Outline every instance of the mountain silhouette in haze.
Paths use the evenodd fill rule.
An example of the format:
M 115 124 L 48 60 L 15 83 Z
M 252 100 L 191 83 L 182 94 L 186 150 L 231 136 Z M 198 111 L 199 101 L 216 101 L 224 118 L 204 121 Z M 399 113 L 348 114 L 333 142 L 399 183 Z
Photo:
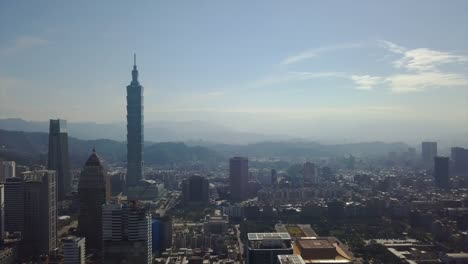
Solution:
M 145 122 L 144 131 L 145 140 L 153 142 L 186 141 L 200 140 L 230 144 L 244 144 L 257 142 L 267 140 L 281 140 L 288 139 L 291 137 L 280 135 L 266 135 L 251 133 L 234 131 L 228 128 L 208 122 L 200 121 L 172 122 L 164 121 L 158 122 Z M 126 123 L 115 123 L 101 124 L 90 122 L 67 122 L 69 136 L 84 140 L 107 139 L 119 141 L 126 141 Z M 0 129 L 12 131 L 39 132 L 43 132 L 48 133 L 49 125 L 49 121 L 28 121 L 16 118 L 9 119 L 0 119 Z
M 48 141 L 48 134 L 43 132 L 35 132 L 13 131 L 0 130 L 0 160 L 14 160 L 21 164 L 30 165 L 37 164 L 41 164 L 45 165 L 47 161 Z M 203 163 L 208 164 L 222 160 L 225 157 L 212 150 L 204 147 L 196 146 L 188 146 L 183 143 L 175 142 L 157 143 L 145 142 L 145 164 L 150 165 L 169 166 L 177 164 Z M 124 167 L 126 163 L 126 143 L 107 139 L 85 140 L 69 137 L 69 149 L 70 161 L 73 168 L 81 168 L 88 157 L 91 149 L 95 147 L 98 153 L 106 162 L 115 163 L 121 163 Z
M 348 155 L 367 156 L 386 156 L 390 151 L 403 152 L 407 150 L 408 145 L 401 143 L 367 142 L 347 144 L 325 145 L 314 142 L 298 141 L 263 142 L 239 145 L 227 144 L 219 144 L 202 141 L 183 142 L 166 142 L 154 143 L 146 140 L 144 150 L 144 160 L 146 165 L 171 166 L 196 164 L 215 165 L 227 161 L 230 156 L 246 156 L 252 159 L 262 158 L 294 159 L 299 160 L 326 157 L 340 157 Z M 43 132 L 32 132 L 0 130 L 0 159 L 9 160 L 14 160 L 21 164 L 29 165 L 36 164 L 46 164 L 48 147 L 48 134 Z M 93 147 L 97 149 L 98 153 L 108 162 L 119 164 L 124 168 L 126 163 L 126 142 L 107 139 L 85 140 L 69 137 L 69 150 L 71 165 L 75 168 L 81 168 Z

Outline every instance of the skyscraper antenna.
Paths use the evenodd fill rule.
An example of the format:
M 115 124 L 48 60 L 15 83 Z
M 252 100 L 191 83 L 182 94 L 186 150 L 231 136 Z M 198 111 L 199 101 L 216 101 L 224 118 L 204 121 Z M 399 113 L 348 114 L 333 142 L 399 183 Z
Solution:
M 136 53 L 134 53 L 134 66 L 136 66 Z

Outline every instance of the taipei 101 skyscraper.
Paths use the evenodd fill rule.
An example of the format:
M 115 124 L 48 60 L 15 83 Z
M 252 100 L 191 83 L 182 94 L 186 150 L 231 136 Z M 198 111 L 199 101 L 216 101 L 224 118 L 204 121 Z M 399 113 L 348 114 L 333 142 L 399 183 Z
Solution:
M 144 138 L 143 125 L 144 121 L 143 112 L 144 109 L 143 104 L 143 87 L 138 80 L 138 72 L 136 64 L 136 55 L 134 55 L 134 64 L 132 72 L 132 81 L 127 87 L 127 169 L 126 186 L 129 187 L 136 186 L 141 179 L 143 179 L 143 146 Z

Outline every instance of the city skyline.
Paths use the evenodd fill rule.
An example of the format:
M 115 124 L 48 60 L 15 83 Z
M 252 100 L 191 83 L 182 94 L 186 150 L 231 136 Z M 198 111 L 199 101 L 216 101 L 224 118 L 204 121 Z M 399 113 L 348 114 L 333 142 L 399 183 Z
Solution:
M 249 5 L 244 2 L 222 5 L 212 2 L 200 5 L 171 3 L 114 4 L 112 13 L 101 12 L 107 7 L 105 3 L 76 5 L 60 3 L 46 7 L 38 5 L 34 12 L 31 6 L 2 4 L 2 20 L 15 22 L 16 30 L 6 29 L 0 40 L 0 57 L 7 62 L 0 67 L 0 91 L 9 95 L 7 101 L 0 101 L 1 118 L 18 117 L 30 120 L 45 120 L 55 115 L 68 120 L 107 123 L 124 121 L 125 111 L 121 106 L 125 99 L 120 89 L 124 83 L 130 55 L 135 51 L 140 55 L 139 63 L 142 67 L 148 105 L 145 111 L 148 121 L 186 121 L 197 120 L 215 123 L 238 130 L 266 134 L 272 131 L 297 137 L 318 138 L 326 136 L 343 137 L 338 131 L 347 130 L 350 138 L 365 138 L 372 134 L 380 134 L 382 138 L 392 138 L 404 133 L 407 138 L 416 135 L 428 128 L 435 134 L 443 134 L 447 130 L 468 131 L 468 77 L 467 22 L 463 12 L 468 4 L 462 1 L 455 1 L 443 6 L 436 0 L 424 4 L 400 2 L 374 4 L 362 2 L 341 3 L 339 8 L 332 4 L 299 2 L 295 5 L 259 2 Z M 50 104 L 38 106 L 46 94 Z M 91 40 L 88 45 L 75 45 L 84 39 Z M 368 134 L 359 134 L 362 127 L 370 128 Z M 57 26 L 52 19 L 61 19 L 65 22 Z M 126 14 L 141 15 L 137 21 Z M 89 19 L 81 20 L 85 9 Z M 21 107 L 19 101 L 24 101 L 28 107 Z M 132 41 L 137 34 L 140 41 Z M 393 19 L 396 13 L 400 19 Z
M 240 1 L 164 2 L 160 1 L 120 2 L 67 2 L 47 0 L 40 3 L 0 3 L 0 22 L 11 23 L 0 36 L 0 81 L 0 263 L 114 264 L 119 263 L 178 264 L 187 263 L 222 264 L 343 263 L 352 264 L 379 263 L 468 263 L 468 51 L 468 1 L 387 2 L 366 0 L 352 1 Z M 125 58 L 128 51 L 134 52 L 131 79 L 128 84 L 130 65 Z

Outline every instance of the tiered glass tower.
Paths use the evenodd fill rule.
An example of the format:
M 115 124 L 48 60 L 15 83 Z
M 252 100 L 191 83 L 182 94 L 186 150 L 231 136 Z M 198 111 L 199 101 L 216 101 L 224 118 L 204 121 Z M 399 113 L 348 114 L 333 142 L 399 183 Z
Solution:
M 136 57 L 134 54 L 134 64 L 132 72 L 132 81 L 127 87 L 127 172 L 126 183 L 127 187 L 131 187 L 137 185 L 140 180 L 143 179 L 143 144 L 144 138 L 143 127 L 143 87 L 138 80 L 138 72 L 136 64 Z

